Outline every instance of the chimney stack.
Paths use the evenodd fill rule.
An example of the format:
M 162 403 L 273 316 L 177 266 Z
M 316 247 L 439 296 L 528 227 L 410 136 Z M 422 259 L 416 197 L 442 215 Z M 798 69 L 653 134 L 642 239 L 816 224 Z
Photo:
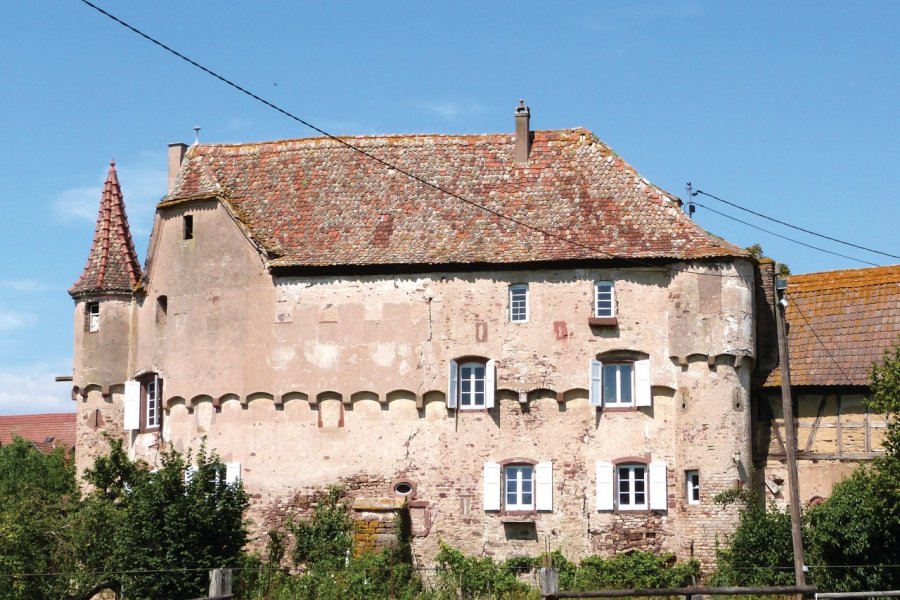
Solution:
M 167 194 L 173 191 L 175 181 L 180 170 L 181 165 L 184 159 L 188 146 L 183 143 L 175 143 L 169 144 L 168 157 L 168 189 Z
M 515 108 L 515 159 L 517 163 L 524 164 L 528 162 L 531 146 L 530 117 L 530 110 L 525 104 L 524 100 L 520 100 L 519 106 Z

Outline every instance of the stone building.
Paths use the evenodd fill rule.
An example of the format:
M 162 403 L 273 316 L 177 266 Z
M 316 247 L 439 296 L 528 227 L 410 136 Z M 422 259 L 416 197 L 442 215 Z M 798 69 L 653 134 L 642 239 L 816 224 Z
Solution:
M 785 317 L 788 324 L 787 333 L 797 446 L 800 499 L 803 504 L 814 503 L 829 495 L 834 484 L 851 472 L 860 462 L 870 460 L 881 453 L 886 427 L 885 415 L 868 411 L 865 400 L 869 393 L 869 376 L 873 364 L 882 360 L 885 351 L 900 342 L 900 265 L 787 276 Z M 779 368 L 765 369 L 760 358 L 758 375 L 762 378 L 754 404 L 754 459 L 760 468 L 759 484 L 767 497 L 783 504 L 788 499 L 784 426 L 781 396 L 781 372 Z M 759 355 L 766 353 L 761 343 Z
M 250 516 L 258 532 L 279 525 L 287 513 L 305 513 L 316 491 L 336 482 L 349 488 L 359 511 L 409 510 L 415 555 L 427 564 L 442 541 L 471 554 L 502 557 L 540 553 L 546 540 L 572 557 L 640 548 L 712 560 L 716 538 L 734 527 L 736 514 L 713 503 L 714 494 L 749 481 L 751 374 L 755 364 L 754 264 L 744 251 L 702 230 L 685 215 L 679 199 L 652 185 L 587 129 L 531 131 L 527 106 L 517 108 L 515 134 L 407 135 L 302 139 L 235 145 L 170 145 L 170 188 L 157 207 L 145 268 L 137 262 L 113 165 L 104 190 L 95 238 L 84 273 L 70 292 L 75 300 L 74 398 L 78 407 L 78 468 L 82 469 L 105 448 L 101 432 L 123 437 L 132 455 L 153 464 L 166 447 L 186 451 L 206 440 L 253 496 Z

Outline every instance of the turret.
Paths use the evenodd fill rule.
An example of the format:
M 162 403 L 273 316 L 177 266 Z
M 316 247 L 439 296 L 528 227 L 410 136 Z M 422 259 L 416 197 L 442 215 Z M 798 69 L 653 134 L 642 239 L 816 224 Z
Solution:
M 133 294 L 140 288 L 141 270 L 132 240 L 114 162 L 112 162 L 102 193 L 94 238 L 87 262 L 81 275 L 69 291 L 75 301 L 74 354 L 73 382 L 77 392 L 85 398 L 88 390 L 98 388 L 104 396 L 109 396 L 111 386 L 118 386 L 129 378 L 128 367 Z

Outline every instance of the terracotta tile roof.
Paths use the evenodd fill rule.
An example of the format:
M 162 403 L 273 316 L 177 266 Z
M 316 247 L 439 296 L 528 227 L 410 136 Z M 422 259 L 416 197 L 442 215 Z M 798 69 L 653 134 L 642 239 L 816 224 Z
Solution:
M 515 163 L 513 134 L 460 135 L 406 135 L 341 138 L 391 164 L 503 214 L 588 247 L 576 246 L 515 224 L 425 186 L 330 139 L 314 138 L 236 145 L 195 145 L 189 150 L 172 193 L 161 203 L 161 207 L 194 198 L 220 197 L 246 227 L 249 235 L 269 254 L 270 266 L 491 263 L 508 263 L 591 258 L 663 258 L 686 259 L 744 256 L 744 251 L 701 229 L 682 212 L 679 200 L 641 178 L 637 172 L 586 129 L 535 131 L 528 164 Z
M 124 201 L 113 161 L 101 196 L 100 207 L 92 247 L 83 272 L 69 292 L 74 297 L 100 293 L 130 293 L 140 280 L 141 270 L 132 240 L 125 210 Z
M 50 414 L 38 414 L 7 416 L 0 416 L 0 445 L 9 445 L 16 436 L 32 442 L 41 450 L 47 452 L 60 446 L 68 450 L 74 449 L 76 436 L 76 413 L 52 413 Z
M 900 265 L 826 272 L 789 276 L 787 292 L 789 301 L 786 316 L 789 326 L 788 340 L 791 366 L 791 383 L 796 386 L 812 386 L 867 385 L 872 364 L 882 359 L 884 350 L 900 342 Z M 768 377 L 765 386 L 781 386 L 780 371 L 776 369 Z

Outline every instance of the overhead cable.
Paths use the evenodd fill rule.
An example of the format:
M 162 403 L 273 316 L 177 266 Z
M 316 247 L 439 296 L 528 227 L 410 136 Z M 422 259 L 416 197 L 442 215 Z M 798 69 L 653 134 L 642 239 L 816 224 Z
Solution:
M 721 216 L 769 234 L 805 247 L 826 253 L 872 266 L 879 266 L 878 264 L 838 253 L 819 247 L 808 244 L 763 228 L 748 222 L 726 214 L 694 201 L 693 204 L 699 207 L 703 208 Z
M 632 263 L 643 267 L 660 268 L 658 264 L 617 255 L 546 230 L 478 203 L 457 193 L 442 187 L 371 153 L 303 119 L 254 93 L 181 53 L 124 21 L 88 0 L 79 0 L 84 4 L 157 46 L 238 91 L 293 120 L 353 151 L 358 153 L 427 187 L 502 219 L 567 244 L 604 255 L 609 258 Z M 742 276 L 698 271 L 668 267 L 667 271 L 688 273 L 703 276 L 744 279 Z
M 806 229 L 749 209 L 730 201 L 721 198 L 698 189 L 694 194 L 701 194 L 754 215 L 785 226 L 805 233 L 831 241 L 891 258 L 900 259 L 900 256 L 865 247 L 860 245 L 845 241 L 823 234 Z

